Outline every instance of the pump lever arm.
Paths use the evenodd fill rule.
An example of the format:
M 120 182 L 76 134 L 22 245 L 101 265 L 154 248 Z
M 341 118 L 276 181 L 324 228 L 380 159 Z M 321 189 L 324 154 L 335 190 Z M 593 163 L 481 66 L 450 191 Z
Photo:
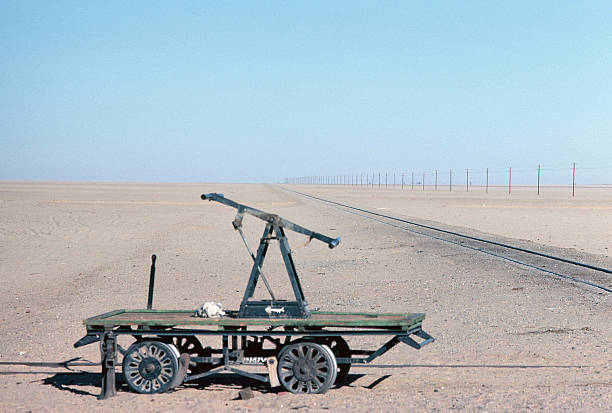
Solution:
M 225 198 L 223 194 L 215 193 L 211 193 L 207 194 L 202 194 L 201 197 L 204 200 L 215 201 L 234 208 L 238 210 L 241 213 L 247 213 L 260 219 L 267 222 L 273 222 L 280 226 L 298 233 L 300 233 L 328 244 L 329 248 L 332 249 L 336 247 L 341 241 L 340 237 L 336 238 L 332 238 L 316 232 L 307 229 L 299 225 L 285 219 L 275 214 L 271 214 L 233 201 L 229 199 Z

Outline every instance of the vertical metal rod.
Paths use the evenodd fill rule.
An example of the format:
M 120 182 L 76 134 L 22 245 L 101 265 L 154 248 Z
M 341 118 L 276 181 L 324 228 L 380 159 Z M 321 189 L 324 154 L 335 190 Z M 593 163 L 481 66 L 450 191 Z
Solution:
M 540 195 L 540 180 L 541 168 L 539 163 L 538 165 L 538 171 L 537 188 L 537 195 Z
M 150 270 L 149 289 L 148 294 L 148 298 L 147 309 L 150 310 L 152 309 L 153 297 L 154 288 L 155 274 L 156 255 L 154 253 L 152 256 L 152 262 Z
M 395 188 L 396 184 L 396 178 L 395 180 L 396 176 L 395 175 L 397 174 L 393 173 L 393 188 Z
M 411 186 L 411 190 L 414 190 L 414 172 L 410 173 L 412 174 Z
M 453 169 L 449 170 L 449 191 L 452 191 L 452 170 Z
M 423 172 L 423 176 L 422 185 L 423 191 L 425 191 L 425 172 Z
M 385 173 L 385 188 L 389 187 L 388 186 L 388 173 Z
M 577 163 L 573 162 L 573 168 L 572 185 L 572 195 L 574 198 L 575 194 L 575 176 L 576 164 Z
M 488 193 L 489 179 L 488 181 L 489 176 L 488 175 L 489 169 L 487 166 L 486 171 L 486 193 Z
M 512 169 L 513 168 L 509 167 L 509 173 L 508 190 L 509 195 L 511 192 L 511 187 Z
M 466 192 L 469 192 L 469 169 L 466 168 Z

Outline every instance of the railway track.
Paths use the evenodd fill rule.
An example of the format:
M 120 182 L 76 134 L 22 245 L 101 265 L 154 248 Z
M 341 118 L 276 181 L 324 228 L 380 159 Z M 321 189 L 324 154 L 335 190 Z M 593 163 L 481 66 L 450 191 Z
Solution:
M 282 188 L 287 191 L 310 199 L 358 216 L 400 229 L 485 254 L 556 277 L 572 282 L 586 285 L 605 292 L 612 293 L 612 269 L 602 267 L 562 257 L 556 256 L 543 252 L 482 238 L 401 218 L 395 217 L 344 203 L 339 202 L 292 190 L 287 188 Z

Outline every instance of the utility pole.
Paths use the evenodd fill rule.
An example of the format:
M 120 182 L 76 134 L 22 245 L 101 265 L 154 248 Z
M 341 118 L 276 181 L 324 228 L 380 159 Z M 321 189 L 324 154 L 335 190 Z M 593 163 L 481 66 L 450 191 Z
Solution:
M 509 167 L 509 174 L 508 189 L 508 193 L 511 194 L 511 187 L 512 169 L 513 168 Z
M 540 173 L 541 175 L 540 168 L 540 164 L 538 164 L 538 171 L 537 188 L 537 194 L 539 197 L 540 193 Z
M 575 175 L 576 165 L 574 161 L 573 165 L 573 169 L 572 184 L 572 195 L 574 198 L 575 194 Z

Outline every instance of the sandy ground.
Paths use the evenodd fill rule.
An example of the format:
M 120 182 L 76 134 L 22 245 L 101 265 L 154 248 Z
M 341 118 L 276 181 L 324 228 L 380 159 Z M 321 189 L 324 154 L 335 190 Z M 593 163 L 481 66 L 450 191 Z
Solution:
M 609 411 L 612 405 L 612 294 L 565 281 L 489 256 L 363 219 L 283 190 L 282 186 L 209 184 L 148 184 L 22 183 L 0 182 L 0 363 L 0 403 L 2 411 L 219 411 L 315 411 L 347 409 L 354 411 L 532 411 Z M 145 307 L 151 253 L 158 254 L 155 308 L 192 309 L 209 300 L 221 301 L 226 308 L 237 308 L 248 276 L 250 260 L 238 235 L 232 229 L 233 209 L 199 200 L 201 192 L 223 192 L 229 198 L 270 211 L 324 234 L 343 237 L 341 246 L 333 250 L 315 241 L 306 247 L 303 236 L 289 234 L 303 286 L 311 306 L 335 311 L 427 312 L 424 329 L 436 337 L 436 342 L 418 351 L 402 345 L 377 360 L 375 367 L 353 367 L 347 382 L 323 395 L 296 396 L 272 390 L 236 376 L 224 376 L 181 387 L 172 393 L 148 396 L 131 393 L 121 384 L 116 398 L 98 402 L 99 376 L 97 367 L 68 370 L 17 365 L 21 362 L 58 362 L 77 357 L 99 361 L 97 345 L 74 349 L 71 345 L 84 334 L 82 319 L 113 309 Z M 513 189 L 511 197 L 501 191 L 470 193 L 303 186 L 294 189 L 404 217 L 414 217 L 465 229 L 489 238 L 531 244 L 554 254 L 572 254 L 612 269 L 609 245 L 612 222 L 612 196 L 609 190 L 583 190 L 573 199 L 566 189 L 547 188 L 540 198 L 528 190 Z M 284 282 L 279 259 L 271 259 L 266 271 L 276 286 Z M 251 243 L 255 244 L 262 230 L 261 221 L 247 219 L 244 224 Z M 256 397 L 247 401 L 235 400 L 241 387 L 253 386 Z M 359 338 L 348 343 L 358 348 L 371 342 Z

